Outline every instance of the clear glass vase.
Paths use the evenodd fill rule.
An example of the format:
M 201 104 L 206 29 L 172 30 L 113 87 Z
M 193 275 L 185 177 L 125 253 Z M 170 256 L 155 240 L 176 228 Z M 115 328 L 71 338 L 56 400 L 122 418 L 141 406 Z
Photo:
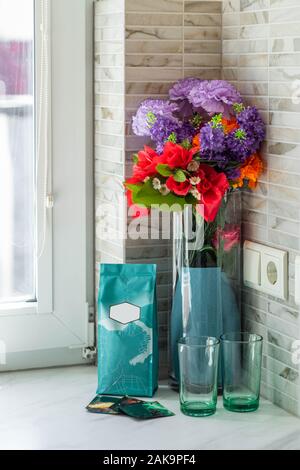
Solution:
M 178 347 L 178 340 L 182 337 L 198 337 L 209 336 L 219 338 L 221 334 L 241 330 L 241 191 L 232 191 L 225 196 L 214 221 L 208 223 L 190 206 L 186 206 L 184 210 L 173 214 L 173 297 L 170 324 L 170 375 L 172 380 L 171 384 L 177 388 L 179 376 Z M 218 383 L 221 388 L 221 371 L 219 371 Z

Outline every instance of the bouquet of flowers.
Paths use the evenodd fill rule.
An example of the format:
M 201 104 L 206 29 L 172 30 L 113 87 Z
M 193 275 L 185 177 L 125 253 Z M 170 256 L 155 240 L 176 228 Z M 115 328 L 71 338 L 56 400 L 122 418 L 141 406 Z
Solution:
M 263 164 L 258 152 L 265 136 L 265 126 L 256 108 L 245 106 L 239 93 L 230 83 L 222 80 L 201 80 L 194 78 L 187 78 L 177 82 L 169 91 L 169 100 L 148 99 L 141 103 L 132 122 L 133 130 L 136 135 L 149 137 L 154 145 L 154 149 L 148 146 L 133 156 L 134 164 L 132 177 L 126 180 L 125 184 L 129 205 L 135 207 L 137 217 L 155 205 L 161 205 L 175 211 L 181 210 L 187 203 L 209 223 L 214 221 L 226 193 L 242 187 L 254 188 L 263 169 Z

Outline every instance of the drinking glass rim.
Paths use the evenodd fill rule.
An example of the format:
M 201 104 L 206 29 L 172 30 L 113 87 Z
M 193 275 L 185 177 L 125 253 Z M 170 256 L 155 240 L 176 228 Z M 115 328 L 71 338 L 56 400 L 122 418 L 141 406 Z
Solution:
M 207 348 L 214 347 L 220 344 L 220 339 L 216 337 L 210 336 L 186 336 L 180 338 L 177 343 L 178 345 L 191 347 L 200 348 Z M 209 340 L 209 339 L 214 341 L 210 344 L 201 344 L 200 341 L 203 340 Z M 190 344 L 185 340 L 196 340 L 195 344 Z
M 243 332 L 237 332 L 233 331 L 231 332 L 222 334 L 220 337 L 220 341 L 224 343 L 233 343 L 248 344 L 258 342 L 262 342 L 264 338 L 260 335 L 255 333 Z M 237 335 L 239 334 L 242 339 L 243 335 L 248 335 L 254 337 L 251 339 L 246 340 L 240 339 L 225 339 L 225 336 L 230 335 Z

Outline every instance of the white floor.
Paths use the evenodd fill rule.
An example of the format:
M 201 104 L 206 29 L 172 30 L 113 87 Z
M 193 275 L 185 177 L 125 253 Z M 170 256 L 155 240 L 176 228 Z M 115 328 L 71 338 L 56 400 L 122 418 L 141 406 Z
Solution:
M 248 414 L 238 414 L 225 412 L 220 401 L 217 415 L 207 418 L 190 418 L 180 414 L 177 394 L 169 390 L 167 386 L 162 386 L 155 398 L 177 414 L 173 417 L 140 422 L 123 416 L 114 416 L 90 414 L 84 408 L 94 398 L 97 381 L 97 372 L 95 367 L 82 366 L 56 369 L 0 374 L 0 449 L 97 449 L 109 450 L 120 449 L 175 450 L 234 449 L 300 449 L 300 420 L 290 415 L 266 401 L 262 401 L 260 411 Z

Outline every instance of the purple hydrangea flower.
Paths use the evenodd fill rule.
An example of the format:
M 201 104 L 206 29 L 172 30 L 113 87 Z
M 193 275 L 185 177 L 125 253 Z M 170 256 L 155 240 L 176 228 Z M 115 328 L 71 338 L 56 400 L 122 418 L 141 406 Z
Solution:
M 241 97 L 237 90 L 228 82 L 221 80 L 214 80 L 210 81 L 206 80 L 201 82 L 198 86 L 191 88 L 188 99 L 195 108 L 202 108 L 211 115 L 218 113 L 223 113 L 225 117 L 229 117 L 233 113 L 232 108 L 233 104 L 241 101 Z
M 170 99 L 175 101 L 188 99 L 190 93 L 193 88 L 199 86 L 202 81 L 202 80 L 194 78 L 186 78 L 181 80 L 180 80 L 174 84 L 172 88 L 169 91 L 169 93 Z
M 224 149 L 225 136 L 222 127 L 213 127 L 209 124 L 207 124 L 200 130 L 201 149 L 205 154 L 214 152 L 216 154 L 223 153 Z
M 188 99 L 189 94 L 194 87 L 198 87 L 202 81 L 202 80 L 194 78 L 186 78 L 181 80 L 180 80 L 175 84 L 173 86 L 169 91 L 170 99 L 177 102 L 179 107 L 178 111 L 179 115 L 185 118 L 193 115 L 194 111 L 196 111 Z
M 132 125 L 134 133 L 139 136 L 150 136 L 152 127 L 155 123 L 157 118 L 163 116 L 171 121 L 173 121 L 178 124 L 179 122 L 177 118 L 172 114 L 178 110 L 178 105 L 165 100 L 158 100 L 148 99 L 143 101 L 139 107 L 136 114 L 132 120 Z

